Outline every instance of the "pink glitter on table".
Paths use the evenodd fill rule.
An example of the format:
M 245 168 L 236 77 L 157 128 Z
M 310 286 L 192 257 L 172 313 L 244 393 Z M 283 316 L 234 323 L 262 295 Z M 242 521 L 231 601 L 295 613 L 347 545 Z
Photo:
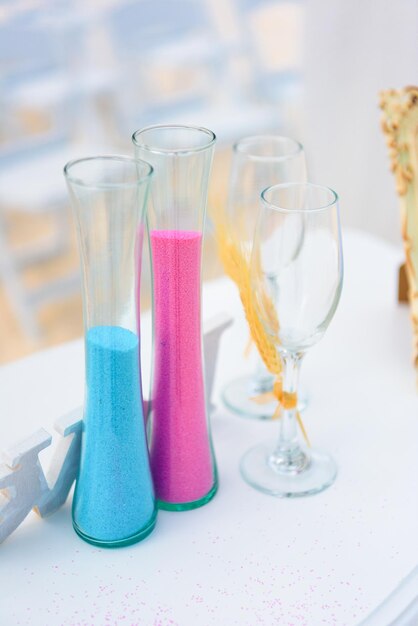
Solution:
M 201 499 L 210 491 L 214 483 L 214 470 L 206 415 L 205 396 L 202 361 L 200 306 L 200 273 L 202 234 L 196 231 L 152 230 L 150 235 L 153 265 L 154 293 L 154 348 L 155 354 L 152 399 L 152 410 L 151 465 L 157 497 L 161 501 L 169 503 L 186 503 Z

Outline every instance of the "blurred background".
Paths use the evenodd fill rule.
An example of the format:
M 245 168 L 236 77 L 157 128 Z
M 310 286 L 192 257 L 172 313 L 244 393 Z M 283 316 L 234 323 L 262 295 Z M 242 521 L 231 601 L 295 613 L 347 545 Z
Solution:
M 148 124 L 178 122 L 207 126 L 217 134 L 218 141 L 209 197 L 209 209 L 226 201 L 231 145 L 245 135 L 275 132 L 296 138 L 306 147 L 310 180 L 335 188 L 340 193 L 344 226 L 364 229 L 401 246 L 397 199 L 379 124 L 378 91 L 390 87 L 400 87 L 417 82 L 418 56 L 418 3 L 414 0 L 355 0 L 348 2 L 329 0 L 68 0 L 58 1 L 4 0 L 0 4 L 0 364 L 41 349 L 82 335 L 81 299 L 76 243 L 62 167 L 71 158 L 103 153 L 131 153 L 130 135 L 137 129 Z M 221 274 L 209 219 L 204 260 L 205 279 Z M 149 278 L 143 304 L 149 305 Z

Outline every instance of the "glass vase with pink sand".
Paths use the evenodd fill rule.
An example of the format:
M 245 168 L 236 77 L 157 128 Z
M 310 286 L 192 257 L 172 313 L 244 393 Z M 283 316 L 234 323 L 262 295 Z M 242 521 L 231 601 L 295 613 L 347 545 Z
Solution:
M 143 158 L 153 166 L 155 173 L 148 210 L 148 223 L 153 275 L 153 325 L 154 329 L 153 370 L 150 409 L 150 459 L 157 499 L 160 508 L 172 510 L 185 510 L 202 506 L 213 497 L 217 489 L 217 473 L 211 440 L 204 380 L 201 323 L 201 268 L 202 242 L 206 208 L 208 183 L 216 137 L 209 129 L 176 125 L 147 127 L 134 133 L 133 140 L 137 157 Z

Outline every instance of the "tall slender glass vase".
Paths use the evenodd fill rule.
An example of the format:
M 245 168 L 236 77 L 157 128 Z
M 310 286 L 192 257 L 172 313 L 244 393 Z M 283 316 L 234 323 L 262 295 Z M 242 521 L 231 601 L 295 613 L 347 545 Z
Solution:
M 208 183 L 216 136 L 207 129 L 182 126 L 154 126 L 137 131 L 133 136 L 136 155 L 151 163 L 155 171 L 152 187 L 152 197 L 148 211 L 148 222 L 153 272 L 154 340 L 153 376 L 151 402 L 150 459 L 158 503 L 162 509 L 181 510 L 196 508 L 208 502 L 215 494 L 217 487 L 216 467 L 211 442 L 203 374 L 201 318 L 201 258 Z
M 140 377 L 138 302 L 136 294 L 145 207 L 152 168 L 149 164 L 126 157 L 107 156 L 88 158 L 70 162 L 64 168 L 77 229 L 83 280 L 83 303 L 85 338 L 86 380 L 81 461 L 73 502 L 73 523 L 75 531 L 87 542 L 106 547 L 129 545 L 142 539 L 152 531 L 156 520 L 156 506 L 147 446 Z

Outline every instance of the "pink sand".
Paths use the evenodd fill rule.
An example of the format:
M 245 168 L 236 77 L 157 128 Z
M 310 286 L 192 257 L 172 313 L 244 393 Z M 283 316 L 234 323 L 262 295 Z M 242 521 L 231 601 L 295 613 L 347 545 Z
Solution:
M 183 503 L 200 499 L 210 491 L 214 481 L 212 461 L 207 425 L 202 364 L 200 309 L 200 270 L 202 234 L 194 231 L 154 230 L 150 234 L 153 265 L 154 295 L 154 349 L 155 353 L 152 398 L 152 436 L 150 453 L 153 476 L 158 499 L 171 503 Z

